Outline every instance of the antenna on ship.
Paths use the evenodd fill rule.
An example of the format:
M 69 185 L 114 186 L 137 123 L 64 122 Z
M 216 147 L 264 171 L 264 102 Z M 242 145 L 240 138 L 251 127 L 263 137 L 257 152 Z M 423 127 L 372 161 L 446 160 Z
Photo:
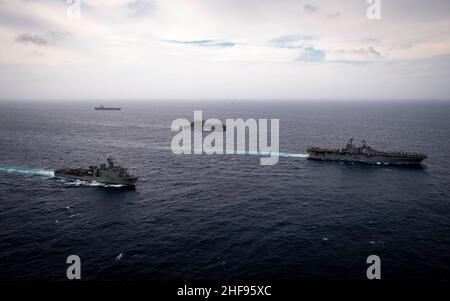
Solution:
M 114 166 L 113 158 L 112 158 L 110 154 L 107 158 L 107 160 L 109 168 L 113 168 Z
M 353 138 L 352 135 L 348 141 L 347 146 L 349 148 L 353 147 Z

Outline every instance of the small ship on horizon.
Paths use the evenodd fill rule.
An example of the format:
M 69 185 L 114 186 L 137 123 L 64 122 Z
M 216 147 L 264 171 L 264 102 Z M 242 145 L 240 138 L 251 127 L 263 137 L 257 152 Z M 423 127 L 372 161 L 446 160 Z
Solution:
M 121 110 L 121 108 L 119 107 L 106 107 L 102 105 L 101 105 L 98 107 L 93 108 L 96 110 Z
M 424 153 L 388 151 L 379 151 L 375 150 L 366 144 L 366 143 L 363 139 L 361 146 L 355 146 L 353 143 L 353 137 L 351 137 L 346 145 L 341 148 L 329 148 L 313 147 L 306 149 L 310 159 L 316 160 L 337 161 L 342 161 L 375 164 L 409 165 L 418 165 L 429 156 Z
M 192 121 L 190 126 L 191 126 L 192 130 L 193 129 L 197 128 L 194 126 L 198 125 L 198 127 L 201 127 L 202 131 L 203 131 L 206 121 L 204 120 L 200 121 L 202 122 L 198 121 Z M 216 128 L 220 128 L 220 124 L 209 124 L 213 127 Z M 225 124 L 221 124 L 222 130 L 225 131 L 226 131 L 226 126 Z
M 64 178 L 74 180 L 79 180 L 92 182 L 96 182 L 104 184 L 125 186 L 134 187 L 138 179 L 138 178 L 129 174 L 127 169 L 115 164 L 112 158 L 109 156 L 107 159 L 107 164 L 103 163 L 98 166 L 90 166 L 87 168 L 67 168 L 59 169 L 54 172 L 55 177 Z

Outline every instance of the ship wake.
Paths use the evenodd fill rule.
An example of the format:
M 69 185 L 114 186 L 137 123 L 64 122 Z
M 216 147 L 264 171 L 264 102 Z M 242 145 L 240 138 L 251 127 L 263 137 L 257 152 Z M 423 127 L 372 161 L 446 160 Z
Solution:
M 38 176 L 46 178 L 55 178 L 54 171 L 50 170 L 42 169 L 24 168 L 10 167 L 0 167 L 0 172 L 3 173 L 14 174 L 18 175 L 31 176 Z M 57 178 L 57 181 L 63 183 L 64 185 L 77 187 L 81 186 L 94 187 L 109 187 L 118 188 L 125 187 L 125 185 L 106 184 L 93 181 L 93 182 L 77 180 L 71 180 L 67 179 Z
M 310 156 L 309 155 L 305 153 L 301 153 L 281 152 L 267 152 L 251 151 L 247 150 L 245 151 L 241 151 L 237 150 L 235 154 L 242 155 L 249 155 L 265 157 L 270 157 L 268 156 L 276 157 L 295 158 L 307 158 Z M 205 148 L 203 148 L 204 152 Z
M 116 188 L 121 188 L 126 187 L 126 185 L 116 184 L 107 184 L 94 181 L 73 180 L 70 179 L 59 178 L 58 181 L 62 183 L 67 186 L 74 187 L 97 187 Z
M 304 153 L 299 153 L 281 152 L 246 152 L 251 155 L 266 156 L 274 156 L 290 158 L 308 158 L 309 156 L 308 154 Z
M 54 171 L 51 170 L 39 169 L 21 168 L 11 167 L 0 167 L 0 172 L 14 174 L 18 174 L 32 176 L 41 176 L 50 178 L 54 177 Z

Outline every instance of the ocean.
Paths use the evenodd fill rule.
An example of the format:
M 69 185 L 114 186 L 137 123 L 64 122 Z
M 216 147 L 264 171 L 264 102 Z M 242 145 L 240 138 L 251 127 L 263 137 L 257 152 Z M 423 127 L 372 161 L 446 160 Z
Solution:
M 82 280 L 117 280 L 298 281 L 366 280 L 367 258 L 370 254 L 381 258 L 382 279 L 390 280 L 429 280 L 448 281 L 450 277 L 450 103 L 423 101 L 399 102 L 317 102 L 221 101 L 185 102 L 103 101 L 105 106 L 119 105 L 123 111 L 93 111 L 99 101 L 4 101 L 0 102 L 0 280 L 66 280 L 67 256 L 74 254 L 81 258 Z M 213 155 L 173 155 L 170 146 L 173 135 L 169 127 L 176 118 L 193 119 L 193 110 L 202 110 L 204 118 L 280 119 L 280 156 L 279 164 L 261 167 L 259 154 Z M 342 146 L 350 136 L 366 140 L 369 145 L 381 150 L 400 150 L 429 153 L 421 169 L 307 160 L 304 155 L 309 146 Z M 70 182 L 53 178 L 53 170 L 68 166 L 90 166 L 105 160 L 107 155 L 113 155 L 119 163 L 140 178 L 136 189 L 121 189 L 81 182 Z

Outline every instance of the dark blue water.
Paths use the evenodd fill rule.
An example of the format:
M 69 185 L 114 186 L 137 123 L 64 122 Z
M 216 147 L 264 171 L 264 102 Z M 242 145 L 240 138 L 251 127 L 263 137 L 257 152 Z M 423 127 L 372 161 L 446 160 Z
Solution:
M 366 276 L 366 257 L 372 254 L 381 256 L 383 279 L 409 279 L 448 280 L 450 276 L 450 117 L 450 104 L 421 102 L 408 104 L 394 103 L 235 103 L 117 103 L 125 108 L 120 112 L 99 112 L 91 109 L 99 103 L 2 102 L 0 106 L 0 280 L 65 280 L 67 255 L 75 254 L 81 257 L 83 279 L 116 280 L 364 280 Z M 193 119 L 193 110 L 203 110 L 205 118 L 280 118 L 280 151 L 301 155 L 310 146 L 340 146 L 351 136 L 364 138 L 377 149 L 404 150 L 429 153 L 423 168 L 400 168 L 311 161 L 303 158 L 283 157 L 276 166 L 260 166 L 259 156 L 251 155 L 172 155 L 170 124 L 176 118 Z M 51 178 L 51 170 L 66 166 L 85 166 L 97 163 L 110 153 L 140 178 L 136 190 L 112 189 L 64 182 Z

